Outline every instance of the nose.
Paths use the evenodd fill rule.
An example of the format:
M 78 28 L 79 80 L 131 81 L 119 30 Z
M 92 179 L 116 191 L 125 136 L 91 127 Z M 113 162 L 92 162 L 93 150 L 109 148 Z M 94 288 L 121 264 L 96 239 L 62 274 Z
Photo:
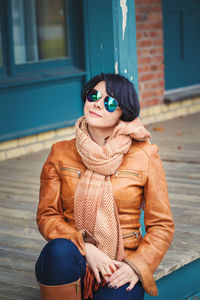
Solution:
M 96 100 L 94 103 L 95 108 L 102 109 L 103 109 L 104 103 L 104 97 L 100 98 L 97 102 Z

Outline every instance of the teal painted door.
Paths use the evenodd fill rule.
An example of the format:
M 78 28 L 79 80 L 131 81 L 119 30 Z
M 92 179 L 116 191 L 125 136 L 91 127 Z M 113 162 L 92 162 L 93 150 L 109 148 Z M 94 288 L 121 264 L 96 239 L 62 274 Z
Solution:
M 199 73 L 200 69 L 200 0 L 164 0 L 163 3 L 164 48 L 165 68 L 165 89 L 167 90 L 196 84 L 200 84 L 200 77 Z

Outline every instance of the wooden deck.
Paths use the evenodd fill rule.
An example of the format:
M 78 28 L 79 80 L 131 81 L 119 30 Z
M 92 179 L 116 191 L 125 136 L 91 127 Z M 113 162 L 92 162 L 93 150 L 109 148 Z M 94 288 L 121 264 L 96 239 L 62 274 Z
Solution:
M 38 232 L 35 218 L 38 200 L 39 180 L 40 171 L 49 151 L 43 151 L 14 159 L 8 160 L 0 163 L 0 299 L 19 299 L 26 300 L 39 299 L 39 291 L 34 272 L 34 268 L 35 262 L 43 246 L 46 242 Z M 184 265 L 200 257 L 200 184 L 200 113 L 155 124 L 148 127 L 152 134 L 152 143 L 156 143 L 160 148 L 160 153 L 165 169 L 167 176 L 170 200 L 173 214 L 176 226 L 176 230 L 174 240 L 166 256 L 155 274 L 156 280 L 170 273 Z

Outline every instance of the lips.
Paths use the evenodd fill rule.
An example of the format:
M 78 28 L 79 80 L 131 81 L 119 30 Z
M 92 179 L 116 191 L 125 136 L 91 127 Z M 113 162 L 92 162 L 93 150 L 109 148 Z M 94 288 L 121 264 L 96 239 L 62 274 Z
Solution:
M 100 115 L 92 111 L 89 111 L 89 112 L 92 116 L 101 117 Z

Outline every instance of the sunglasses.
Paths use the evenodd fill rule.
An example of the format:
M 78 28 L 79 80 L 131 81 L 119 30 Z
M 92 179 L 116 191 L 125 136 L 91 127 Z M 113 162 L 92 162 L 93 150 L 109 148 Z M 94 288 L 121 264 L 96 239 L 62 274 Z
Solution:
M 112 97 L 108 96 L 107 95 L 104 99 L 104 103 L 105 109 L 109 112 L 114 112 L 118 107 L 118 101 Z M 87 92 L 87 100 L 90 102 L 94 102 L 100 100 L 102 97 L 102 95 L 98 90 L 94 89 L 89 89 Z

